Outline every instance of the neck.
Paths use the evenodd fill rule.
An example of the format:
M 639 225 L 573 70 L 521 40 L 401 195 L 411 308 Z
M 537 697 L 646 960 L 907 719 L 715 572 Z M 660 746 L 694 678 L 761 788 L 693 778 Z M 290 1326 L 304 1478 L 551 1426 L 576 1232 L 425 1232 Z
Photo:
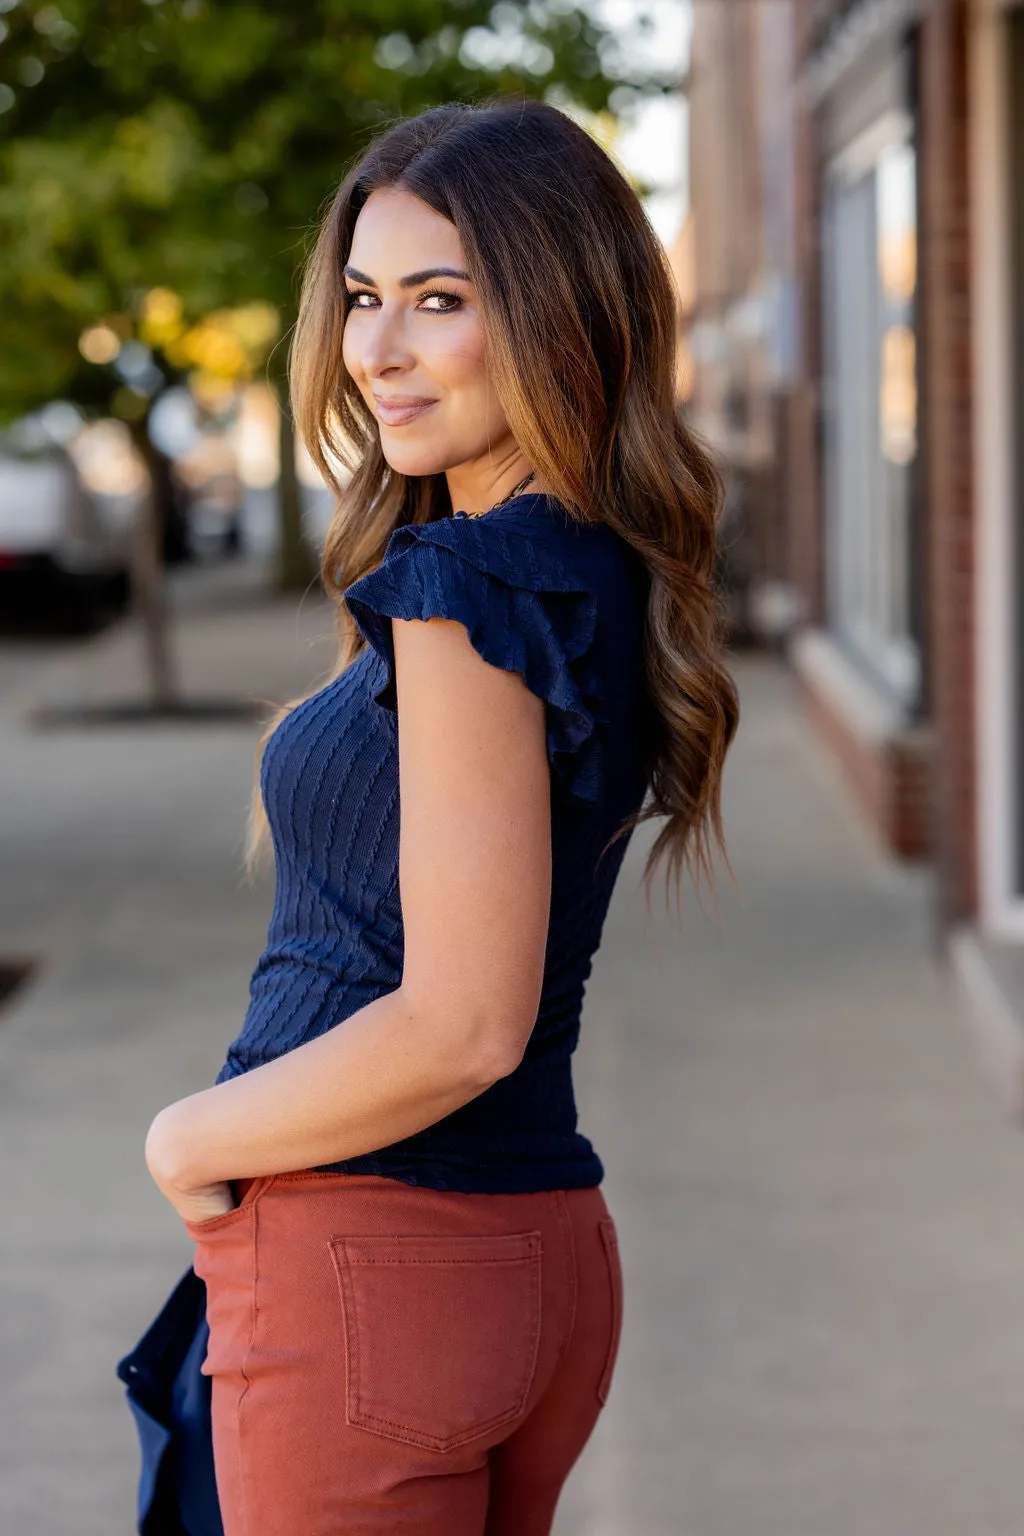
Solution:
M 484 513 L 512 491 L 530 472 L 532 467 L 524 455 L 517 449 L 502 458 L 489 457 L 486 462 L 470 465 L 461 465 L 445 472 L 453 511 L 462 510 L 473 516 Z M 525 489 L 525 493 L 534 494 L 542 489 L 538 478 L 534 478 Z

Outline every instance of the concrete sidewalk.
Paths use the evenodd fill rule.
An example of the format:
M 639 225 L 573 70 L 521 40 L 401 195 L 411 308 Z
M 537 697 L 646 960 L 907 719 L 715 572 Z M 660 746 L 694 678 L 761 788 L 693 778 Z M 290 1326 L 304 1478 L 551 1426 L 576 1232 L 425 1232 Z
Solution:
M 606 1195 L 618 1222 L 628 1291 L 621 1352 L 609 1405 L 564 1494 L 556 1530 L 564 1536 L 1017 1536 L 1024 1507 L 1024 1329 L 1024 1136 L 999 1113 L 929 945 L 926 883 L 877 854 L 804 726 L 787 676 L 773 661 L 739 663 L 745 722 L 727 774 L 727 821 L 740 895 L 723 878 L 719 924 L 692 909 L 679 932 L 655 897 L 648 918 L 637 883 L 651 832 L 634 837 L 590 984 L 577 1070 L 580 1123 L 607 1163 Z M 0 1015 L 0 1225 L 0 1531 L 37 1536 L 129 1536 L 138 1460 L 132 1423 L 113 1369 L 190 1259 L 193 1247 L 149 1180 L 141 1155 L 145 1130 L 158 1107 L 211 1081 L 240 1022 L 270 909 L 270 881 L 244 886 L 238 873 L 256 730 L 236 724 L 32 731 L 23 724 L 24 703 L 122 695 L 135 676 L 131 635 L 118 631 L 68 658 L 0 659 L 3 876 L 0 954 L 40 953 L 40 978 Z M 216 583 L 183 583 L 178 640 L 187 687 L 280 698 L 320 679 L 332 655 L 329 610 L 310 598 L 301 609 L 265 599 L 242 572 L 227 613 L 216 615 Z

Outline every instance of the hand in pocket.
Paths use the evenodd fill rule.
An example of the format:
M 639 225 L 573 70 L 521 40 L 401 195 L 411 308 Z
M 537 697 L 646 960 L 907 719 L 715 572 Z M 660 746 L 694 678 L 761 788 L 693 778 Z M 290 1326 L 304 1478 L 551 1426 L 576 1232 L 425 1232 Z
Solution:
M 230 1181 L 219 1181 L 195 1190 L 168 1193 L 167 1197 L 183 1221 L 187 1223 L 202 1223 L 227 1214 L 237 1206 Z
M 211 1210 L 209 1214 L 195 1217 L 183 1216 L 186 1229 L 193 1238 L 197 1238 L 208 1230 L 218 1230 L 240 1216 L 273 1182 L 275 1175 L 265 1175 L 248 1180 L 242 1197 L 236 1204 L 231 1182 L 221 1186 L 228 1191 L 229 1203 L 218 1201 L 220 1209 Z

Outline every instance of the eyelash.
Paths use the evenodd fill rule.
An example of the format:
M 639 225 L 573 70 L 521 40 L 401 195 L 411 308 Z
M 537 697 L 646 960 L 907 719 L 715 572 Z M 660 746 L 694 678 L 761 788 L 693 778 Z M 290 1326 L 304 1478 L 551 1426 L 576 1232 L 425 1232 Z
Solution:
M 441 298 L 453 301 L 450 305 L 442 309 L 429 310 L 424 312 L 439 314 L 451 313 L 461 307 L 463 301 L 460 296 L 447 290 L 431 289 L 420 295 L 418 303 L 430 298 Z M 346 313 L 354 309 L 371 307 L 356 304 L 356 300 L 363 296 L 376 297 L 370 290 L 347 290 L 345 307 Z

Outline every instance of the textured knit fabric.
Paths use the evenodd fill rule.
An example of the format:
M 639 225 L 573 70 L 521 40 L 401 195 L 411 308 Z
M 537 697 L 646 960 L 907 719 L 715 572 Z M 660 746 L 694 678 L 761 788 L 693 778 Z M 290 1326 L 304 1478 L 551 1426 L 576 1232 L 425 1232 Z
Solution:
M 249 1010 L 216 1081 L 222 1081 L 268 1061 L 335 1026 L 401 982 L 404 941 L 398 882 L 399 820 L 398 731 L 391 618 L 447 617 L 462 622 L 481 657 L 498 667 L 519 673 L 545 704 L 547 750 L 551 769 L 552 895 L 542 995 L 535 1026 L 519 1067 L 473 1100 L 428 1128 L 391 1146 L 322 1168 L 465 1192 L 526 1192 L 597 1185 L 604 1172 L 599 1156 L 578 1128 L 571 1073 L 585 986 L 629 835 L 600 855 L 608 839 L 644 798 L 646 709 L 641 648 L 648 583 L 646 569 L 627 543 L 604 524 L 580 524 L 543 496 L 526 494 L 479 517 L 460 512 L 428 524 L 402 526 L 391 535 L 381 565 L 346 588 L 346 603 L 369 645 L 338 679 L 295 708 L 274 731 L 264 752 L 260 776 L 276 859 L 276 888 L 267 944 L 251 977 Z

